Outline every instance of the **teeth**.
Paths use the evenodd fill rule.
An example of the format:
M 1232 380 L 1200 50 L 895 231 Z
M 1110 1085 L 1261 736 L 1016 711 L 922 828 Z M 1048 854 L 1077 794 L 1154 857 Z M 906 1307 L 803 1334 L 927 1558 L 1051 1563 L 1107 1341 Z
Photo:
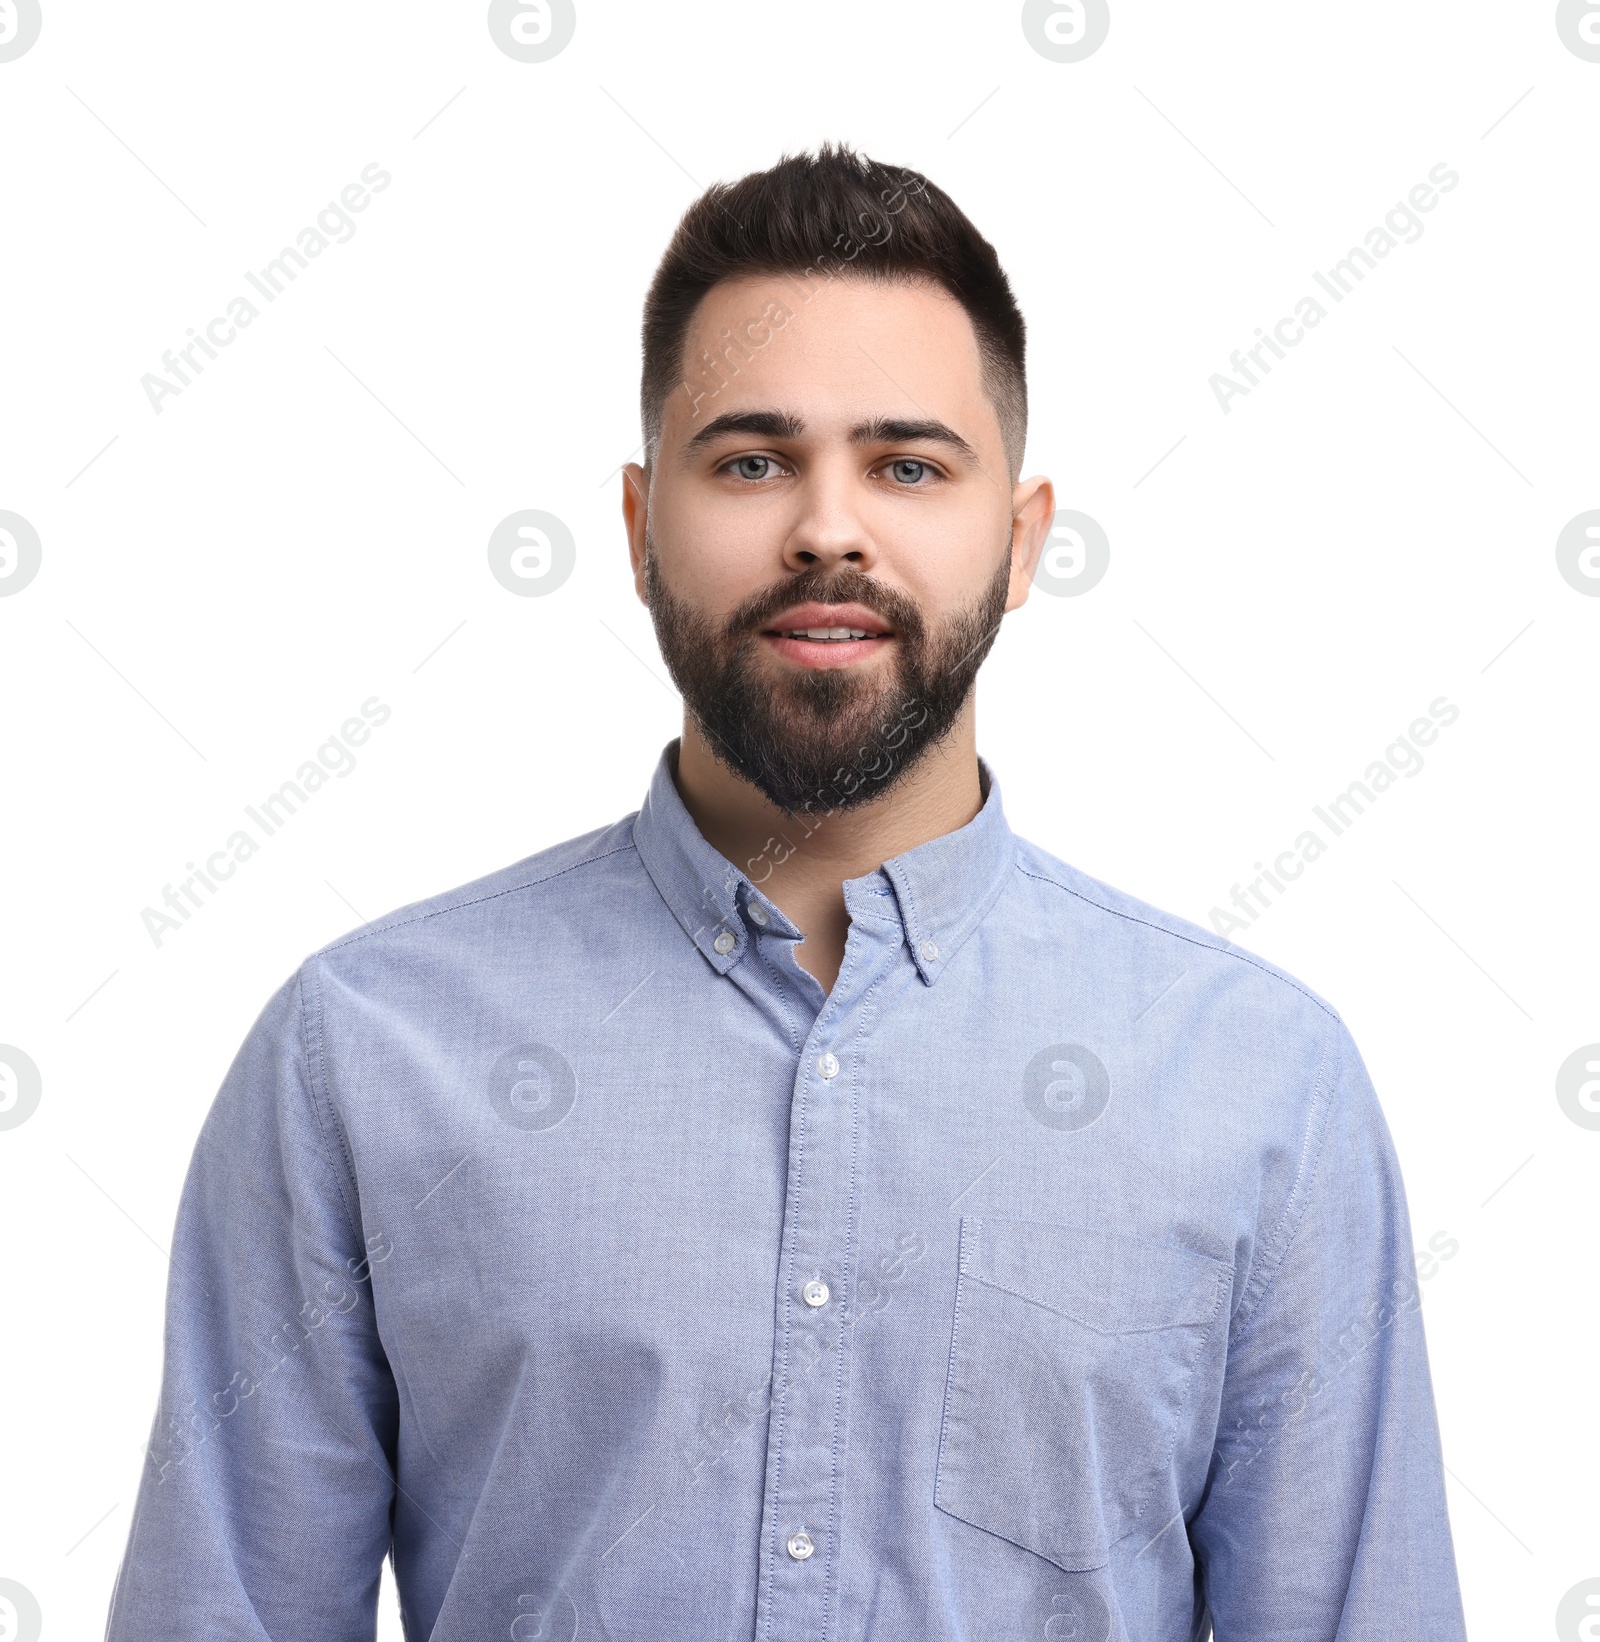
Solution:
M 869 636 L 865 630 L 843 627 L 828 627 L 789 631 L 784 635 L 793 638 L 802 638 L 818 641 L 829 641 L 836 642 L 854 639 L 863 639 Z

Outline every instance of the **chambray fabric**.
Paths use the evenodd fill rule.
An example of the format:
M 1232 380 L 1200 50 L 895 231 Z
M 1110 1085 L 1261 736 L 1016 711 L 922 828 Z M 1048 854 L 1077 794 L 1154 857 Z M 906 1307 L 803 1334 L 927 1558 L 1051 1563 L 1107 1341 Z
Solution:
M 740 872 L 701 837 L 675 789 L 669 743 L 638 813 L 356 931 L 308 958 L 265 1007 L 228 1073 L 196 1145 L 174 1236 L 161 1401 L 107 1628 L 112 1642 L 347 1642 L 373 1637 L 381 1561 L 391 1553 L 410 1640 L 762 1642 L 1187 1642 L 1214 1626 L 1218 1642 L 1455 1642 L 1464 1637 L 1407 1212 L 1390 1136 L 1350 1032 L 1326 1002 L 1255 956 L 1093 880 L 1011 833 L 990 767 L 978 817 L 844 885 L 851 926 L 842 971 L 829 994 L 796 962 L 797 929 L 762 892 L 763 860 Z

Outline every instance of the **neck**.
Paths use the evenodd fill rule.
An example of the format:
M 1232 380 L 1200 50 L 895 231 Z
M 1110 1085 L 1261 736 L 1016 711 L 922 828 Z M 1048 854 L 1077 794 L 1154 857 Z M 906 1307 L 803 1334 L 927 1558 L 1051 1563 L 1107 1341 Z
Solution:
M 971 698 L 944 740 L 930 748 L 881 795 L 845 811 L 789 818 L 755 787 L 718 763 L 698 729 L 686 719 L 673 774 L 678 792 L 701 833 L 716 850 L 749 876 L 804 934 L 796 956 L 827 990 L 832 986 L 843 957 L 850 922 L 841 890 L 845 880 L 869 874 L 893 857 L 970 823 L 984 802 L 975 747 L 975 717 Z

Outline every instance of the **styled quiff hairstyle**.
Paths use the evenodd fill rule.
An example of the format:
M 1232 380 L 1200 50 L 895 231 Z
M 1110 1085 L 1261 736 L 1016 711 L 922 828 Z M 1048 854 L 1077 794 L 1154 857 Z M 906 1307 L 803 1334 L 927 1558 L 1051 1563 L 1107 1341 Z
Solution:
M 927 282 L 941 287 L 960 303 L 974 325 L 986 388 L 997 414 L 1013 482 L 1020 474 L 1027 424 L 1024 321 L 994 249 L 948 195 L 917 172 L 876 162 L 842 145 L 823 144 L 815 154 L 786 155 L 773 168 L 710 187 L 685 213 L 654 275 L 644 306 L 641 406 L 647 464 L 656 459 L 666 401 L 675 390 L 700 403 L 683 358 L 689 327 L 702 297 L 718 283 L 760 273 L 791 277 L 808 301 L 813 291 L 839 275 L 883 282 Z M 702 382 L 716 383 L 712 368 L 729 377 L 738 369 L 739 342 L 696 374 Z

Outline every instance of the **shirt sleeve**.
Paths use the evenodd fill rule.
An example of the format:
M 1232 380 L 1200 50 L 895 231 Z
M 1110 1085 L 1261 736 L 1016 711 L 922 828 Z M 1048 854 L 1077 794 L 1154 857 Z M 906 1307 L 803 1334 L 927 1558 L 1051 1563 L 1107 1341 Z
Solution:
M 181 1194 L 168 1277 L 161 1397 L 107 1625 L 107 1642 L 372 1642 L 382 1560 L 390 1547 L 398 1398 L 375 1324 L 371 1273 L 391 1247 L 381 1230 L 364 1234 L 342 1134 L 314 1078 L 300 974 L 277 991 L 247 1035 L 203 1124 Z
M 1314 1135 L 1275 1246 L 1264 1248 L 1232 1327 L 1214 1457 L 1205 1494 L 1189 1529 L 1217 1642 L 1465 1642 L 1408 1214 L 1393 1144 L 1363 1062 L 1346 1028 L 1338 1022 L 1325 1064 L 1326 1093 L 1313 1107 Z

